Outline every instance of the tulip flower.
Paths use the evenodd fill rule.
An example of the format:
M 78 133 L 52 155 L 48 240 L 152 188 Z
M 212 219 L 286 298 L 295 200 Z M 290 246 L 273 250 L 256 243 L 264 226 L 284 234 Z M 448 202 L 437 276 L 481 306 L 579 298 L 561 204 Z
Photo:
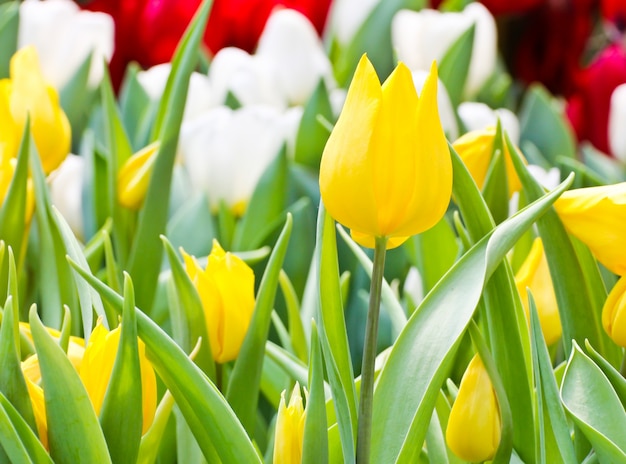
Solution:
M 626 130 L 624 130 L 626 126 L 626 83 L 616 87 L 611 96 L 608 123 L 608 137 L 611 154 L 624 163 L 626 163 Z
M 597 260 L 613 273 L 620 275 L 626 274 L 626 247 L 624 247 L 624 237 L 626 237 L 626 181 L 618 184 L 570 190 L 564 193 L 554 204 L 555 209 L 564 225 L 569 232 L 587 245 Z
M 336 0 L 332 2 L 328 23 L 329 22 L 328 28 L 332 31 L 332 36 L 340 44 L 344 46 L 350 43 L 354 36 L 358 31 L 369 16 L 374 8 L 379 4 L 379 0 Z
M 300 386 L 297 381 L 291 393 L 288 406 L 286 406 L 285 391 L 282 392 L 275 427 L 275 438 L 273 458 L 273 464 L 301 464 L 302 454 L 303 440 L 306 411 L 303 405 L 300 389 Z
M 445 86 L 440 80 L 438 80 L 437 87 L 437 92 L 438 110 L 442 126 L 448 139 L 456 139 L 458 136 L 458 128 L 455 111 Z M 425 71 L 418 70 L 411 73 L 413 81 L 415 85 L 416 92 L 420 94 L 427 79 L 428 79 L 429 73 Z
M 515 276 L 516 286 L 521 298 L 527 319 L 529 319 L 528 288 L 530 289 L 534 299 L 543 335 L 547 345 L 551 345 L 560 339 L 562 332 L 556 297 L 543 245 L 541 238 L 536 238 L 525 260 Z
M 618 35 L 623 34 L 626 30 L 626 4 L 621 0 L 601 0 L 600 3 L 601 9 L 601 13 L 604 19 L 609 22 L 616 31 Z
M 613 92 L 621 84 L 626 83 L 626 50 L 623 46 L 616 44 L 608 47 L 601 52 L 583 72 L 576 93 L 568 100 L 567 115 L 580 141 L 587 140 L 599 150 L 607 154 L 611 153 L 609 145 L 609 111 Z
M 187 273 L 197 290 L 203 305 L 211 350 L 214 360 L 219 363 L 224 363 L 235 359 L 238 355 L 249 325 L 255 305 L 254 286 L 254 275 L 252 270 L 243 260 L 229 252 L 225 252 L 215 239 L 206 268 L 202 269 L 193 256 L 183 253 Z
M 84 231 L 82 207 L 82 194 L 85 172 L 85 162 L 83 157 L 70 154 L 50 176 L 49 181 L 51 201 L 67 222 L 76 237 L 84 238 Z
M 113 52 L 114 28 L 114 21 L 108 14 L 80 10 L 76 4 L 70 0 L 29 0 L 20 3 L 18 38 L 18 49 L 31 44 L 37 49 L 40 58 L 43 75 L 56 89 L 61 89 L 70 80 L 90 54 L 93 54 L 90 71 L 89 82 L 92 87 L 96 87 L 102 78 L 104 70 L 104 61 L 110 61 Z
M 25 376 L 26 385 L 30 398 L 39 438 L 43 446 L 47 449 L 48 447 L 48 440 L 47 419 L 44 393 L 42 387 L 33 381 L 27 376 Z
M 462 136 L 453 143 L 453 146 L 463 161 L 473 178 L 478 188 L 482 189 L 484 184 L 494 151 L 494 144 L 496 140 L 496 129 L 493 125 L 485 129 L 469 132 Z M 509 192 L 509 198 L 515 192 L 521 190 L 521 183 L 514 168 L 511 156 L 505 144 L 503 142 L 504 152 L 504 159 L 507 176 Z
M 364 246 L 373 247 L 375 237 L 389 237 L 387 248 L 398 246 L 411 236 L 434 226 L 445 213 L 450 199 L 452 183 L 452 170 L 449 152 L 437 110 L 437 71 L 434 65 L 418 100 L 409 69 L 401 62 L 382 87 L 369 60 L 364 56 L 360 61 L 349 89 L 344 108 L 323 152 L 320 169 L 320 190 L 324 204 L 331 216 L 349 228 L 354 239 Z
M 180 140 L 180 152 L 193 189 L 207 194 L 212 208 L 216 210 L 222 201 L 231 208 L 235 215 L 242 215 L 255 188 L 264 171 L 275 158 L 284 143 L 287 142 L 288 147 L 293 146 L 302 111 L 297 107 L 284 112 L 269 106 L 253 105 L 234 110 L 223 106 L 215 108 L 192 121 L 182 125 Z
M 533 9 L 543 4 L 545 0 L 518 0 L 514 2 L 507 0 L 480 0 L 483 5 L 488 8 L 491 13 L 496 16 L 508 14 L 519 14 Z
M 604 329 L 611 339 L 618 345 L 622 347 L 626 347 L 626 276 L 622 276 L 615 285 L 609 294 L 602 309 L 602 322 Z
M 471 462 L 482 462 L 493 458 L 500 442 L 501 432 L 501 422 L 498 401 L 489 376 L 479 356 L 475 355 L 469 364 L 461 381 L 457 397 L 451 410 L 446 431 L 446 442 L 455 455 L 463 460 Z
M 157 141 L 147 146 L 129 158 L 120 169 L 118 175 L 118 198 L 121 205 L 132 210 L 138 210 L 142 205 L 148 189 L 151 175 L 160 143 Z
M 515 144 L 519 143 L 520 133 L 520 126 L 517 116 L 511 111 L 505 108 L 491 109 L 487 104 L 476 102 L 461 102 L 458 107 L 458 115 L 468 132 L 495 127 L 499 119 L 503 129 L 507 132 L 511 141 Z
M 392 44 L 399 60 L 404 62 L 412 70 L 427 70 L 433 60 L 441 60 L 452 45 L 472 24 L 476 25 L 472 54 L 464 94 L 469 95 L 475 95 L 481 88 L 494 71 L 496 60 L 497 32 L 494 18 L 485 7 L 478 3 L 469 3 L 461 13 L 443 13 L 436 10 L 426 9 L 417 12 L 409 10 L 401 10 L 394 17 L 392 23 Z
M 121 332 L 121 325 L 109 332 L 99 321 L 92 333 L 87 344 L 79 371 L 80 376 L 97 415 L 99 415 L 112 373 L 119 345 Z M 145 347 L 142 341 L 138 339 L 141 376 L 142 394 L 142 406 L 143 422 L 142 433 L 146 433 L 152 423 L 156 410 L 157 394 L 155 373 L 145 354 Z
M 60 106 L 56 90 L 46 83 L 42 75 L 36 50 L 32 47 L 26 47 L 15 53 L 10 62 L 10 79 L 0 79 L 0 157 L 5 158 L 13 158 L 17 156 L 18 148 L 28 115 L 30 118 L 30 129 L 41 160 L 45 173 L 51 172 L 63 161 L 69 152 L 71 140 L 71 129 L 67 118 Z

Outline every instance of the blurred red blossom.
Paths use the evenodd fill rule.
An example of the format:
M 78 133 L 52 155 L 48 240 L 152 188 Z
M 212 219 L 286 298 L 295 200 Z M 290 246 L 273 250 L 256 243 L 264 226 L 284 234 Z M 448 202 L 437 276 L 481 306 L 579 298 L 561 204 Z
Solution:
M 91 10 L 106 12 L 114 18 L 116 25 L 115 50 L 110 66 L 113 80 L 118 85 L 129 62 L 135 61 L 145 68 L 169 61 L 184 31 L 202 0 L 94 0 L 81 3 L 81 7 Z M 331 0 L 214 0 L 204 39 L 204 43 L 212 54 L 227 46 L 233 46 L 252 52 L 255 48 L 259 37 L 271 12 L 276 8 L 290 8 L 298 11 L 310 19 L 320 35 L 325 24 Z

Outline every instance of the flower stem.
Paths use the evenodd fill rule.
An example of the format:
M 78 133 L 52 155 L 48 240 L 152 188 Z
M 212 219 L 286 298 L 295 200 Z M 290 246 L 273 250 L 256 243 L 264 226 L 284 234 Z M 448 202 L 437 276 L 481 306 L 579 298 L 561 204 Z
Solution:
M 375 244 L 373 267 L 371 282 L 369 305 L 364 342 L 364 350 L 361 373 L 361 388 L 359 405 L 357 443 L 357 452 L 356 456 L 358 464 L 370 464 L 370 448 L 373 402 L 373 394 L 377 340 L 382 285 L 387 241 L 387 237 L 376 237 Z

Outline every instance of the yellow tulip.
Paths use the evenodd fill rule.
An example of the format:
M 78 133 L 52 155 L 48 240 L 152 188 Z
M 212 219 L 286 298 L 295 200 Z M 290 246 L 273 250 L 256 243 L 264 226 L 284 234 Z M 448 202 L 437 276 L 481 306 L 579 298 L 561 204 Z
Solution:
M 515 282 L 523 304 L 527 319 L 529 318 L 528 296 L 527 287 L 531 290 L 536 306 L 542 331 L 547 345 L 553 344 L 561 337 L 562 331 L 556 297 L 543 245 L 541 238 L 536 238 L 526 259 L 515 276 Z
M 501 432 L 501 422 L 498 402 L 489 376 L 479 356 L 475 354 L 462 378 L 457 397 L 451 409 L 446 432 L 446 440 L 449 447 L 458 457 L 466 461 L 475 462 L 480 462 L 491 459 L 495 454 L 500 442 Z
M 235 359 L 238 355 L 249 325 L 255 305 L 254 288 L 254 275 L 252 269 L 240 258 L 222 249 L 218 242 L 214 239 L 212 251 L 208 258 L 207 268 L 203 270 L 194 258 L 188 254 L 183 253 L 187 273 L 197 290 L 203 305 L 210 345 L 214 360 L 219 363 L 224 363 Z
M 121 325 L 109 332 L 99 321 L 92 333 L 86 346 L 83 359 L 80 367 L 79 374 L 97 415 L 99 415 L 113 369 L 121 334 Z M 155 415 L 157 398 L 155 373 L 145 354 L 145 347 L 142 341 L 138 339 L 139 345 L 139 351 L 142 391 L 142 405 L 143 421 L 142 434 L 149 429 Z
M 462 136 L 453 143 L 454 148 L 464 163 L 479 189 L 483 188 L 491 161 L 496 139 L 496 128 L 492 126 L 487 128 L 473 131 L 467 133 Z M 511 156 L 503 139 L 505 170 L 506 170 L 509 193 L 510 197 L 515 192 L 521 190 L 521 183 L 514 168 Z
M 301 464 L 304 430 L 304 426 L 306 414 L 303 404 L 299 384 L 296 382 L 291 394 L 288 406 L 286 406 L 285 391 L 282 392 L 275 428 L 275 440 L 273 458 L 273 464 Z
M 15 158 L 28 115 L 30 116 L 31 132 L 41 159 L 44 172 L 49 173 L 57 167 L 69 153 L 71 142 L 71 130 L 68 119 L 60 106 L 58 94 L 55 89 L 44 81 L 36 51 L 33 46 L 20 49 L 10 60 L 10 79 L 0 79 L 0 157 L 5 158 Z
M 602 316 L 602 320 L 603 326 L 606 332 L 616 344 L 622 347 L 626 347 L 626 275 L 620 278 L 609 294 L 603 307 Z
M 147 192 L 151 175 L 156 157 L 156 153 L 160 145 L 160 142 L 154 142 L 141 150 L 129 158 L 120 169 L 118 176 L 118 198 L 121 205 L 132 210 L 138 210 L 143 203 Z
M 48 449 L 48 439 L 47 420 L 44 394 L 43 389 L 26 375 L 25 374 L 25 379 L 30 399 L 40 441 L 45 448 Z
M 626 181 L 618 184 L 578 189 L 567 191 L 555 202 L 554 206 L 561 220 L 568 231 L 588 246 L 595 257 L 608 269 L 615 274 L 622 275 L 626 274 L 626 248 L 623 243 L 626 236 Z
M 415 90 L 410 71 L 401 62 L 381 87 L 373 66 L 365 55 L 360 60 L 348 92 L 342 112 L 324 149 L 320 169 L 320 191 L 325 206 L 332 217 L 349 228 L 354 239 L 363 246 L 374 247 L 375 237 L 388 237 L 387 248 L 392 248 L 404 242 L 408 237 L 428 229 L 439 221 L 448 207 L 452 186 L 452 169 L 449 151 L 437 110 L 437 70 L 434 62 L 419 99 Z

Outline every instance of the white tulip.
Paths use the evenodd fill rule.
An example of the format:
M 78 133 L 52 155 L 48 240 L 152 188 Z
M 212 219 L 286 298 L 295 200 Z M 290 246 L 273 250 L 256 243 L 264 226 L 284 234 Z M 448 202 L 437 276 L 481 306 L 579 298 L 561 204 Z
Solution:
M 211 84 L 207 76 L 200 73 L 195 72 L 191 75 L 183 118 L 184 121 L 191 120 L 201 115 L 213 106 L 215 106 Z M 171 63 L 164 63 L 152 67 L 147 70 L 138 72 L 137 79 L 152 101 L 159 101 L 164 93 L 168 77 L 171 71 Z
M 332 2 L 329 18 L 330 28 L 334 36 L 340 44 L 344 45 L 349 43 L 376 6 L 382 0 L 337 0 Z
M 608 128 L 609 145 L 613 155 L 622 162 L 626 162 L 626 84 L 622 84 L 615 88 L 611 96 L 610 104 Z
M 234 95 L 243 106 L 257 104 L 268 104 L 282 109 L 287 106 L 287 102 L 283 94 L 279 91 L 277 83 L 274 79 L 274 71 L 269 62 L 261 57 L 248 54 L 246 51 L 233 47 L 228 47 L 220 50 L 215 56 L 211 64 L 208 75 L 215 95 L 215 101 L 219 104 L 223 104 L 229 91 Z
M 288 9 L 280 9 L 274 11 L 269 18 L 259 40 L 256 56 L 266 60 L 273 70 L 274 79 L 278 89 L 285 95 L 287 102 L 291 105 L 306 104 L 321 78 L 324 80 L 328 88 L 332 89 L 336 86 L 333 78 L 331 65 L 314 27 L 306 17 L 297 11 Z
M 484 103 L 474 102 L 462 102 L 458 108 L 458 115 L 468 132 L 478 130 L 497 125 L 497 120 L 500 119 L 502 127 L 508 134 L 513 144 L 517 145 L 519 143 L 520 131 L 519 121 L 516 115 L 506 108 L 502 108 L 494 110 Z
M 476 25 L 471 59 L 464 93 L 468 96 L 475 95 L 494 71 L 496 62 L 497 46 L 497 34 L 495 20 L 489 11 L 480 3 L 471 3 L 461 12 L 457 13 L 426 9 L 417 12 L 409 10 L 400 10 L 394 17 L 392 21 L 392 43 L 398 59 L 403 62 L 412 70 L 429 70 L 433 60 L 441 61 L 450 47 L 472 24 Z
M 423 280 L 419 271 L 415 266 L 411 266 L 405 280 L 403 288 L 403 292 L 409 296 L 415 305 L 419 305 L 423 299 L 424 295 Z
M 104 69 L 104 60 L 109 61 L 113 53 L 114 43 L 114 20 L 105 13 L 82 11 L 72 0 L 27 0 L 20 4 L 18 38 L 18 48 L 33 44 L 38 53 L 44 77 L 57 89 L 63 88 L 91 53 L 93 53 L 88 85 L 96 87 L 102 79 Z
M 447 91 L 442 82 L 438 80 L 437 98 L 438 100 L 438 110 L 443 129 L 448 139 L 455 140 L 458 136 L 458 128 L 454 110 Z M 414 85 L 418 94 L 419 95 L 430 72 L 424 71 L 413 71 L 412 74 Z
M 292 146 L 302 109 L 283 112 L 271 106 L 251 105 L 235 110 L 222 106 L 215 108 L 196 119 L 184 124 L 181 130 L 180 151 L 193 189 L 206 192 L 213 208 L 217 207 L 222 200 L 238 214 L 243 212 L 263 172 L 274 159 L 285 142 Z
M 560 182 L 560 171 L 558 167 L 554 167 L 546 169 L 538 165 L 528 164 L 527 168 L 530 173 L 538 183 L 540 183 L 545 189 L 551 190 L 557 187 Z
M 85 165 L 84 158 L 70 153 L 62 163 L 49 177 L 51 201 L 65 219 L 76 236 L 82 240 L 84 237 L 84 231 L 82 211 L 82 192 L 85 173 Z

